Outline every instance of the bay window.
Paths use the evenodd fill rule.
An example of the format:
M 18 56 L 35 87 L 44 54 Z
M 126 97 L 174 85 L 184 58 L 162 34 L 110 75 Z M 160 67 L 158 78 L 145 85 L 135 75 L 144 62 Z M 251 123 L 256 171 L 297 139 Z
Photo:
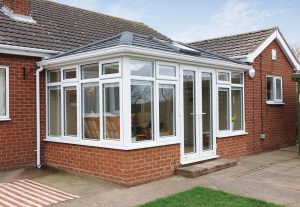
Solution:
M 244 79 L 243 73 L 239 72 L 226 72 L 220 71 L 222 72 L 218 72 L 218 133 L 220 136 L 225 135 L 229 135 L 233 133 L 240 132 L 244 132 L 244 93 L 243 95 L 244 87 L 244 82 L 243 77 Z
M 0 66 L 0 121 L 9 119 L 9 72 L 8 67 L 6 67 Z
M 267 103 L 270 104 L 278 104 L 283 103 L 282 86 L 282 77 L 276 76 L 267 76 L 266 81 L 266 95 Z

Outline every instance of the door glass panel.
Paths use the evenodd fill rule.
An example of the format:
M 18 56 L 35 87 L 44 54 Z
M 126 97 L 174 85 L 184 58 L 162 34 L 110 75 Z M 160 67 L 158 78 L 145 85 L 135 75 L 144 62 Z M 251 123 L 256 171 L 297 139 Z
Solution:
M 76 87 L 68 87 L 64 88 L 64 108 L 65 112 L 64 129 L 64 135 L 67 136 L 77 136 L 77 94 Z
M 210 73 L 202 73 L 202 128 L 203 150 L 212 150 L 213 148 L 213 141 L 212 120 L 212 74 Z
M 184 119 L 184 153 L 192 153 L 196 152 L 196 148 L 195 146 L 196 142 L 195 125 L 195 78 L 195 72 L 193 71 L 183 71 L 183 97 Z

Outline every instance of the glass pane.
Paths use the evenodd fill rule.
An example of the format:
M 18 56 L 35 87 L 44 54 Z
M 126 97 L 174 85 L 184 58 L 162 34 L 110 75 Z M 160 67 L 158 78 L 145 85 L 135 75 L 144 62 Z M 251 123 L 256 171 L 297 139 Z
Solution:
M 203 150 L 212 150 L 213 148 L 213 130 L 212 125 L 213 127 L 212 120 L 212 74 L 210 73 L 202 73 L 202 122 L 203 146 Z
M 230 129 L 229 122 L 229 89 L 225 88 L 219 88 L 218 95 L 219 104 L 218 102 L 219 116 L 219 130 L 228 130 Z
M 61 74 L 60 70 L 56 70 L 54 71 L 48 71 L 48 83 L 60 82 L 61 80 Z
M 130 72 L 131 70 L 131 75 L 138 76 L 153 77 L 153 64 L 152 62 L 144 61 L 133 60 L 131 61 L 131 65 Z
M 175 85 L 170 85 L 160 84 L 159 87 L 159 121 L 160 137 L 169 136 L 175 136 L 176 123 L 175 112 L 176 114 L 175 105 Z
M 95 64 L 82 65 L 81 68 L 81 78 L 84 79 L 99 78 L 99 66 L 96 62 Z
M 64 80 L 67 79 L 73 79 L 77 77 L 76 73 L 76 69 L 67 69 L 69 70 L 64 70 L 63 72 Z
M 242 88 L 232 88 L 231 94 L 232 98 L 232 120 L 233 130 L 242 130 L 243 128 L 243 93 Z
M 218 72 L 218 80 L 221 81 L 229 82 L 229 73 L 223 72 Z
M 281 79 L 277 78 L 276 79 L 276 99 L 282 99 L 282 93 L 281 89 L 282 87 L 282 83 Z
M 195 146 L 196 142 L 195 137 L 196 139 L 195 123 L 196 119 L 195 102 L 195 72 L 193 71 L 184 71 L 183 74 L 183 98 L 184 104 L 183 102 L 184 110 L 184 153 L 191 153 L 196 152 L 196 148 Z
M 114 74 L 119 72 L 119 62 L 113 62 L 115 63 L 110 63 L 102 64 L 102 74 L 105 75 L 110 74 Z
M 0 67 L 0 116 L 6 116 L 6 69 L 1 69 Z
M 61 90 L 60 86 L 56 87 L 49 87 L 48 90 L 48 135 L 51 136 L 61 136 Z
M 67 136 L 77 136 L 77 94 L 76 87 L 68 87 L 64 88 L 64 109 L 65 113 L 64 122 L 64 135 Z
M 267 77 L 267 100 L 269 101 L 274 100 L 273 95 L 273 78 L 271 77 Z
M 174 66 L 163 65 L 159 65 L 159 75 L 164 76 L 176 77 L 176 67 Z
M 153 139 L 153 86 L 153 82 L 149 81 L 132 81 L 131 86 L 131 111 L 132 121 L 131 125 L 132 131 L 132 136 L 133 142 L 144 141 Z
M 86 139 L 100 139 L 100 123 L 99 116 L 100 118 L 99 111 L 99 83 L 88 83 L 86 84 L 82 84 L 82 110 L 83 138 Z
M 110 83 L 108 84 L 103 84 L 103 116 L 105 129 L 104 130 L 104 139 L 110 139 L 119 140 L 120 138 L 120 102 L 119 83 Z
M 243 73 L 233 72 L 231 74 L 231 82 L 234 84 L 243 84 Z

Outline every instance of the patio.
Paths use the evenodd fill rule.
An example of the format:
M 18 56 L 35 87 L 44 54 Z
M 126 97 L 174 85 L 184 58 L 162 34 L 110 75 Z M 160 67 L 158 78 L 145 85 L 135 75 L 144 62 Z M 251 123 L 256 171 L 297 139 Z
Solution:
M 259 199 L 292 207 L 299 206 L 300 200 L 300 158 L 296 152 L 296 147 L 290 147 L 275 151 L 246 157 L 240 159 L 238 166 L 200 177 L 192 179 L 178 176 L 174 176 L 169 178 L 146 184 L 135 187 L 127 188 L 97 179 L 88 177 L 79 176 L 59 171 L 51 170 L 40 171 L 30 170 L 18 170 L 0 174 L 0 183 L 20 179 L 32 179 L 33 181 L 41 183 L 78 196 L 81 198 L 53 205 L 57 206 L 135 206 L 149 201 L 192 188 L 196 186 L 203 186 L 213 188 L 217 188 L 231 193 Z

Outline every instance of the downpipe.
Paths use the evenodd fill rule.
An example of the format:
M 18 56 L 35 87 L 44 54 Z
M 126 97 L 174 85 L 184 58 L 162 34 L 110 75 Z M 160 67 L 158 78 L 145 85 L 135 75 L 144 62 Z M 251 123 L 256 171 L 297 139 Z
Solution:
M 41 67 L 36 70 L 36 140 L 37 144 L 36 153 L 37 158 L 36 163 L 37 168 L 41 168 L 41 145 L 40 140 L 41 142 L 40 135 L 40 71 L 41 73 L 44 69 L 45 68 Z

